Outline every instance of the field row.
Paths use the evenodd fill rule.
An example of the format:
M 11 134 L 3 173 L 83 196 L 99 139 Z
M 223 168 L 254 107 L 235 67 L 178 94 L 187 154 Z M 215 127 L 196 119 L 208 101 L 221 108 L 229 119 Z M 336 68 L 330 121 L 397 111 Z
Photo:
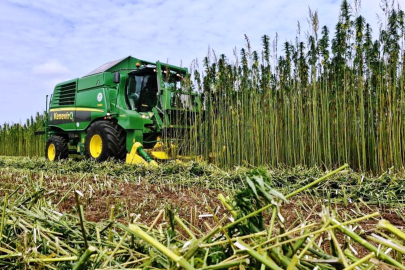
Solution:
M 360 265 L 362 269 L 380 269 L 387 264 L 403 269 L 401 257 L 404 242 L 388 222 L 403 231 L 404 210 L 400 195 L 403 189 L 404 179 L 401 175 L 387 173 L 377 178 L 370 178 L 353 172 L 345 167 L 338 172 L 325 172 L 316 168 L 309 169 L 300 167 L 271 170 L 267 168 L 239 168 L 227 171 L 202 163 L 169 163 L 153 169 L 116 163 L 96 163 L 84 160 L 50 163 L 41 158 L 36 159 L 0 157 L 0 193 L 3 198 L 1 208 L 3 212 L 1 241 L 4 255 L 0 255 L 0 265 L 18 269 L 23 267 L 60 269 L 69 268 L 81 269 L 85 267 L 92 269 L 104 268 L 167 269 L 179 265 L 186 269 L 217 269 L 235 267 L 259 267 L 263 265 L 273 269 L 286 269 L 287 265 L 294 264 L 299 269 L 313 269 L 316 265 L 323 269 L 332 269 Z

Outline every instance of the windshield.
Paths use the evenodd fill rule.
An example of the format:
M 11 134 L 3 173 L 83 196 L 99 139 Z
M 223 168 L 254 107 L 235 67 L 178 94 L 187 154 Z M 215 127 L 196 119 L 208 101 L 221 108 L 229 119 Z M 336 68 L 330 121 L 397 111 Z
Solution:
M 126 88 L 127 104 L 128 102 L 129 109 L 144 112 L 149 111 L 156 105 L 157 101 L 157 94 L 158 90 L 156 74 L 130 74 L 127 81 Z

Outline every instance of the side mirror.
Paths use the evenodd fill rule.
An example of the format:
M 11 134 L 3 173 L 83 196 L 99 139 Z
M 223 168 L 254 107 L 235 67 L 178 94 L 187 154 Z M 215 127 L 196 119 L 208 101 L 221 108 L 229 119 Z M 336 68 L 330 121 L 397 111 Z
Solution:
M 118 72 L 114 72 L 114 83 L 119 83 L 120 81 L 120 73 Z

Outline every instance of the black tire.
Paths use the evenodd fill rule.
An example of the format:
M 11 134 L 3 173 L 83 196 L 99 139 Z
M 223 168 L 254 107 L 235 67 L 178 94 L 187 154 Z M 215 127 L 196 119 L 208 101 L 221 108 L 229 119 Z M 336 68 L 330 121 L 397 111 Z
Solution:
M 56 161 L 66 159 L 68 158 L 69 151 L 68 148 L 68 144 L 65 138 L 55 135 L 49 138 L 46 144 L 45 152 L 45 156 L 48 160 L 53 162 Z
M 126 133 L 124 129 L 117 124 L 116 123 L 116 127 L 118 139 L 119 140 L 118 145 L 119 149 L 117 155 L 116 154 L 116 159 L 122 161 L 126 159 L 127 152 L 126 145 Z
M 119 151 L 119 143 L 118 132 L 116 128 L 114 123 L 107 121 L 98 121 L 91 124 L 87 131 L 85 139 L 85 153 L 88 158 L 95 160 L 99 162 L 104 161 L 110 158 L 116 158 Z

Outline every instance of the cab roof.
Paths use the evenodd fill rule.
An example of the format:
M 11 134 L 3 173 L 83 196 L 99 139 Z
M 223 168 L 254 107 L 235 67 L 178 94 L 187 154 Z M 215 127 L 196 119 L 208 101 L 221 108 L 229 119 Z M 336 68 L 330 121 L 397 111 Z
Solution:
M 151 65 L 156 66 L 156 62 L 151 62 L 135 58 L 131 56 L 126 57 L 106 63 L 97 68 L 84 76 L 82 77 L 87 77 L 92 75 L 101 73 L 106 72 L 112 72 L 117 71 L 121 69 L 135 69 L 136 67 L 136 63 L 139 63 L 143 65 Z M 175 66 L 170 65 L 162 64 L 162 71 L 166 65 L 169 69 L 174 71 L 183 73 L 183 72 L 187 73 L 187 68 L 183 68 Z

